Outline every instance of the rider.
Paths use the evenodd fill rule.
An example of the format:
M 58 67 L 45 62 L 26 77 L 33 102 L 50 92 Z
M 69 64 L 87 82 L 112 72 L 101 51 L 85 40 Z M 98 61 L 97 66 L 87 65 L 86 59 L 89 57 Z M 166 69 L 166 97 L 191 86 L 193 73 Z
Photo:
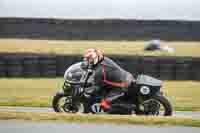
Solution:
M 106 112 L 113 113 L 119 109 L 119 108 L 123 108 L 129 112 L 131 111 L 130 106 L 125 106 L 125 104 L 119 103 L 119 99 L 123 99 L 126 95 L 128 91 L 128 88 L 131 84 L 134 79 L 132 75 L 128 72 L 123 69 L 119 66 L 112 60 L 109 58 L 104 56 L 102 51 L 100 49 L 90 48 L 85 51 L 84 56 L 84 61 L 86 61 L 89 67 L 93 72 L 94 70 L 94 84 L 100 88 L 104 88 L 109 90 L 104 99 L 102 99 L 100 105 Z M 95 92 L 96 88 L 97 87 L 92 87 L 86 88 L 85 95 L 90 94 Z

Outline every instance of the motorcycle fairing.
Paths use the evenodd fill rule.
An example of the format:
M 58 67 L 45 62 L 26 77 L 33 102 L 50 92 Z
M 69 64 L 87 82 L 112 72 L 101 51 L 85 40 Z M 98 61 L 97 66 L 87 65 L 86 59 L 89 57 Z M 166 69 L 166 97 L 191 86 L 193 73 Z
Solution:
M 161 86 L 162 85 L 162 81 L 146 75 L 139 75 L 136 80 L 136 84 L 140 85 L 141 84 L 151 86 Z
M 84 74 L 84 70 L 82 70 L 81 66 L 82 62 L 78 62 L 78 63 L 71 65 L 65 72 L 64 77 L 65 81 L 72 82 L 80 82 L 80 80 L 82 76 L 83 72 Z

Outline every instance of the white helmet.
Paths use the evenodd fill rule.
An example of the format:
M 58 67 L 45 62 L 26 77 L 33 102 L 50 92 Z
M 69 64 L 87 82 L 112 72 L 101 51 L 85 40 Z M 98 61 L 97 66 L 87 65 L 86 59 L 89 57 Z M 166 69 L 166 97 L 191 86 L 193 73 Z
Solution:
M 84 59 L 88 61 L 90 64 L 95 65 L 99 63 L 99 61 L 100 63 L 103 58 L 103 53 L 100 49 L 90 48 L 86 50 L 84 54 Z

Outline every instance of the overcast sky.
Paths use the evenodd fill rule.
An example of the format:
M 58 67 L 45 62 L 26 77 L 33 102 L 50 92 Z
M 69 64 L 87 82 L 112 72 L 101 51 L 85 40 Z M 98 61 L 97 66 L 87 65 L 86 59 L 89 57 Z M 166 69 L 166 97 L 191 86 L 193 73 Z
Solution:
M 200 0 L 0 0 L 0 17 L 31 17 L 54 18 L 96 18 L 109 18 L 142 19 L 167 19 L 190 20 L 200 20 Z

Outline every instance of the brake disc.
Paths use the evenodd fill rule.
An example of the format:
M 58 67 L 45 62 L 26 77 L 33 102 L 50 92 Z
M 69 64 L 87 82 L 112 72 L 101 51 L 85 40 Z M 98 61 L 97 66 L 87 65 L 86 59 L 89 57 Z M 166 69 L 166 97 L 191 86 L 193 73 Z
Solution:
M 79 106 L 75 104 L 73 104 L 65 103 L 63 107 L 63 109 L 66 113 L 67 112 L 75 113 L 79 111 Z

